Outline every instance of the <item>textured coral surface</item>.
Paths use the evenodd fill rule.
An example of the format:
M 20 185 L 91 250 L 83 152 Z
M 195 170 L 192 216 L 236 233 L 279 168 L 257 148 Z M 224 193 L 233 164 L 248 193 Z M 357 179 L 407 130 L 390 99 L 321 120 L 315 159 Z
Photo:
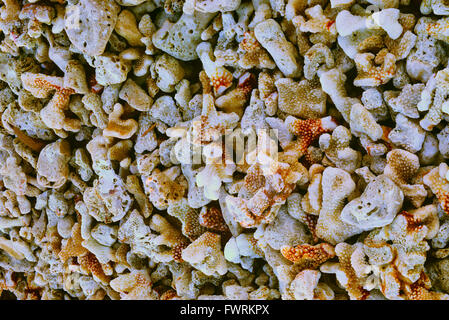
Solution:
M 449 3 L 441 0 L 0 0 L 0 299 L 87 300 L 149 299 L 336 300 L 449 300 Z

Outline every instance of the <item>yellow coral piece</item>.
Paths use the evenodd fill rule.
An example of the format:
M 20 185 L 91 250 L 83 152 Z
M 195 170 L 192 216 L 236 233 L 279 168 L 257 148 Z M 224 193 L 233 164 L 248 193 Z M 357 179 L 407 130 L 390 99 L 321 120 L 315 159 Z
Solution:
M 449 299 L 449 139 L 449 73 L 447 49 L 449 42 L 449 7 L 446 0 L 423 0 L 416 11 L 409 0 L 166 0 L 162 1 L 128 0 L 2 0 L 0 6 L 0 295 L 4 299 L 81 300 L 200 300 L 205 299 L 284 300 L 428 300 Z
M 447 173 L 449 170 L 447 164 L 443 163 L 437 167 L 431 170 L 428 174 L 423 177 L 423 183 L 430 187 L 432 191 L 436 195 L 441 206 L 445 213 L 449 214 L 449 183 L 446 177 Z

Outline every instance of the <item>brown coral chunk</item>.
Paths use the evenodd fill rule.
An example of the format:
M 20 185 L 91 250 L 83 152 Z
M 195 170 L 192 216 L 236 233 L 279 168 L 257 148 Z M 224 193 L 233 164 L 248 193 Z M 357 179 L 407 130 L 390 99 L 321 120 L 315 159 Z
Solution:
M 65 245 L 64 244 L 59 253 L 59 257 L 63 262 L 67 261 L 71 257 L 78 257 L 83 255 L 89 252 L 86 248 L 81 245 L 83 239 L 81 235 L 81 227 L 80 223 L 75 223 L 72 229 L 71 237 L 67 241 Z
M 322 243 L 315 246 L 305 244 L 294 247 L 285 246 L 281 248 L 281 252 L 284 257 L 289 260 L 299 265 L 304 269 L 314 269 L 318 267 L 326 261 L 334 257 L 335 253 L 333 246 L 326 243 Z

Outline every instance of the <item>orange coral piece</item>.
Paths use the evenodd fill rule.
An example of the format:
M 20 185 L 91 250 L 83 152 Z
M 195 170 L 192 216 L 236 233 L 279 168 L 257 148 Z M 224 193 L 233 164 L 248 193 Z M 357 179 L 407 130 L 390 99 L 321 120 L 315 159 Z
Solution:
M 14 126 L 11 126 L 14 132 L 14 133 L 20 141 L 31 149 L 36 152 L 40 152 L 46 145 L 44 141 L 30 137 L 23 133 L 21 130 Z
M 233 78 L 232 74 L 225 69 L 223 68 L 217 68 L 216 72 L 213 73 L 210 77 L 210 83 L 216 92 L 221 92 L 223 91 L 232 85 L 232 82 Z
M 106 276 L 100 263 L 96 257 L 95 255 L 90 252 L 86 254 L 78 257 L 78 262 L 83 269 L 87 270 L 92 273 L 92 275 L 96 277 L 103 283 L 109 283 L 110 279 L 108 276 Z
M 58 254 L 61 250 L 61 242 L 62 238 L 59 234 L 55 225 L 54 227 L 48 227 L 46 231 L 46 236 L 48 243 L 48 244 L 52 251 Z
M 244 182 L 246 189 L 253 193 L 256 193 L 259 189 L 264 187 L 266 182 L 266 180 L 260 167 L 258 164 L 256 164 L 251 166 L 248 170 L 246 175 L 244 179 Z
M 102 85 L 98 84 L 97 79 L 96 81 L 95 72 L 94 74 L 93 72 L 88 75 L 88 85 L 90 89 L 90 92 L 97 94 L 101 94 L 104 88 Z
M 180 239 L 178 240 L 176 245 L 172 247 L 172 254 L 174 261 L 180 263 L 184 262 L 184 260 L 182 258 L 182 252 L 190 243 L 184 236 L 178 238 Z
M 319 239 L 316 233 L 316 227 L 318 219 L 318 216 L 310 214 L 304 214 L 303 219 L 302 221 L 305 223 L 313 237 L 313 242 L 315 243 L 319 241 Z
M 321 163 L 320 159 L 318 158 L 312 153 L 307 150 L 302 159 L 301 162 L 304 166 L 304 167 L 308 169 L 309 168 L 314 164 L 317 164 Z
M 80 120 L 67 118 L 64 112 L 68 107 L 71 95 L 75 93 L 74 89 L 64 87 L 64 78 L 55 76 L 51 76 L 43 74 L 37 74 L 26 72 L 21 74 L 22 86 L 31 93 L 35 98 L 47 98 L 52 91 L 56 91 L 49 102 L 40 112 L 40 115 L 44 123 L 49 127 L 56 130 L 77 131 L 81 128 L 81 124 Z
M 329 259 L 333 258 L 335 254 L 334 248 L 329 244 L 325 243 L 323 243 L 313 246 L 307 244 L 299 245 L 295 247 L 285 246 L 281 248 L 281 252 L 284 257 L 289 260 L 297 264 L 302 265 L 304 269 L 314 269 Z
M 112 280 L 110 284 L 112 288 L 120 293 L 122 299 L 127 300 L 153 300 L 159 298 L 159 293 L 152 288 L 153 284 L 149 276 L 141 271 L 135 271 L 135 270 L 130 273 L 121 275 L 113 280 Z
M 437 197 L 442 207 L 446 214 L 449 214 L 449 193 L 445 193 L 441 192 L 442 193 L 437 194 Z
M 424 272 L 422 272 L 420 278 L 414 283 L 410 285 L 406 285 L 404 289 L 406 296 L 407 300 L 447 300 L 449 296 L 446 294 L 438 292 L 430 291 L 431 285 L 430 279 L 428 277 Z
M 26 72 L 21 75 L 21 77 L 24 87 L 33 94 L 36 98 L 46 98 L 51 91 L 55 90 L 58 95 L 57 99 L 63 99 L 63 97 L 67 97 L 75 93 L 74 89 L 68 88 L 63 87 L 63 78 L 54 76 L 50 76 L 43 74 L 37 74 Z
M 203 94 L 208 94 L 212 92 L 211 82 L 209 78 L 204 70 L 201 70 L 199 74 L 199 80 L 202 86 L 202 90 Z
M 147 178 L 145 182 L 147 186 L 150 193 L 150 199 L 153 204 L 158 208 L 166 208 L 170 202 L 174 202 L 180 200 L 183 196 L 185 192 L 185 187 L 177 182 L 170 179 L 165 173 L 158 170 L 154 170 L 151 175 Z
M 394 181 L 399 184 L 403 184 L 408 183 L 415 177 L 417 172 L 420 167 L 419 160 L 417 156 L 413 154 L 400 149 L 396 149 L 387 154 L 388 172 L 389 177 Z
M 437 38 L 441 35 L 445 33 L 446 33 L 449 28 L 449 21 L 446 19 L 442 19 L 432 23 L 428 23 L 425 28 L 428 34 Z
M 320 119 L 307 119 L 305 120 L 297 119 L 293 117 L 288 117 L 294 119 L 293 121 L 289 120 L 288 124 L 289 130 L 299 138 L 294 142 L 287 147 L 285 151 L 288 152 L 293 149 L 296 153 L 297 151 L 299 157 L 303 155 L 311 144 L 314 141 L 323 133 L 331 132 L 337 125 L 337 123 L 335 119 L 331 117 L 322 118 Z
M 264 256 L 264 252 L 263 251 L 259 245 L 259 243 L 257 239 L 252 236 L 248 238 L 251 249 L 254 252 L 258 255 L 260 256 Z
M 142 135 L 143 138 L 145 136 L 150 132 L 156 127 L 157 123 L 152 124 L 147 130 L 146 129 Z
M 261 68 L 274 69 L 276 65 L 268 53 L 257 40 L 255 36 L 254 31 L 246 32 L 245 31 L 243 40 L 239 44 L 239 51 L 241 51 L 239 55 L 239 65 L 244 69 L 250 69 L 254 67 Z
M 251 212 L 247 206 L 247 202 L 243 199 L 236 197 L 232 197 L 228 196 L 227 201 L 228 205 L 229 205 L 235 209 L 231 211 L 240 213 L 236 218 L 240 225 L 245 228 L 249 228 L 253 227 L 259 223 L 263 218 L 255 215 Z
M 63 97 L 68 96 L 75 93 L 74 89 L 69 88 L 65 88 L 41 78 L 36 78 L 34 82 L 34 85 L 43 89 L 52 90 L 50 89 L 56 90 L 59 94 L 60 92 L 61 99 L 63 99 Z
M 179 298 L 175 290 L 171 289 L 170 289 L 166 291 L 160 296 L 160 300 L 171 300 L 175 298 Z
M 50 13 L 53 9 L 51 6 L 39 4 L 27 3 L 22 8 L 20 12 L 20 16 L 26 18 L 34 20 L 36 20 L 36 14 L 38 14 L 38 12 L 47 11 L 47 15 L 50 15 Z
M 449 183 L 447 180 L 440 176 L 439 167 L 435 167 L 437 168 L 432 169 L 428 174 L 423 177 L 424 184 L 428 185 L 432 191 L 437 197 L 439 201 L 442 208 L 446 214 L 449 214 Z
M 398 214 L 404 216 L 407 222 L 407 231 L 410 232 L 417 232 L 424 228 L 424 225 L 420 218 L 416 219 L 414 215 L 407 212 L 407 211 L 403 211 Z
M 251 32 L 246 32 L 245 31 L 243 40 L 241 41 L 239 45 L 241 49 L 246 51 L 249 52 L 254 51 L 261 47 L 260 43 L 257 40 L 254 34 L 254 31 L 249 31 Z
M 80 223 L 75 223 L 72 229 L 71 237 L 68 240 L 59 253 L 60 260 L 64 262 L 67 261 L 71 257 L 78 257 L 83 255 L 89 252 L 86 248 L 81 245 L 83 239 L 81 235 L 81 227 Z
M 393 149 L 393 145 L 391 141 L 388 137 L 389 133 L 391 132 L 392 128 L 384 125 L 381 125 L 383 133 L 381 139 L 382 140 L 384 141 L 386 146 L 388 150 L 392 150 Z
M 344 243 L 339 243 L 336 248 L 336 253 L 339 259 L 341 269 L 345 274 L 348 280 L 347 283 L 347 290 L 351 298 L 351 299 L 362 300 L 367 299 L 369 295 L 369 291 L 363 288 L 363 285 L 361 279 L 357 277 L 355 270 L 352 266 L 351 257 L 354 250 L 350 244 Z

